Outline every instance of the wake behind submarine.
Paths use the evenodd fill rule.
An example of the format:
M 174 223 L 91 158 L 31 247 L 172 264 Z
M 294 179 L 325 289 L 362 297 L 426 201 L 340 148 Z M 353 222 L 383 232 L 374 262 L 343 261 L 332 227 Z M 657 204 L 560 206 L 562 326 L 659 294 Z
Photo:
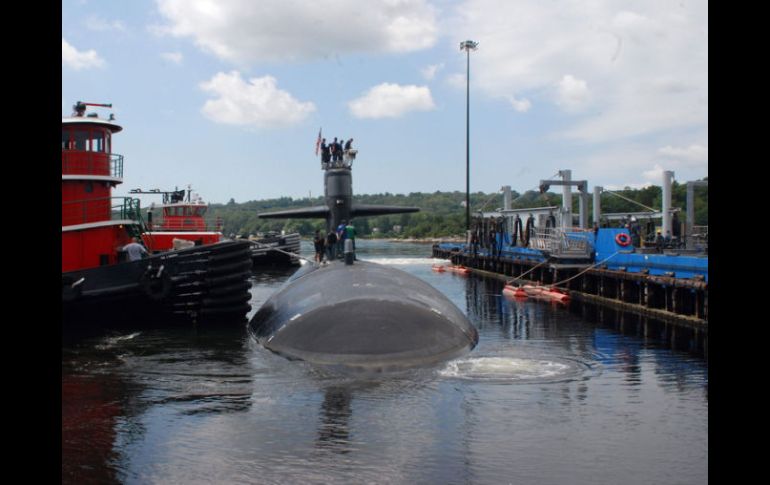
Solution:
M 304 265 L 274 294 L 260 308 L 249 323 L 249 332 L 264 347 L 287 358 L 307 361 L 315 364 L 377 372 L 429 366 L 461 356 L 474 348 L 478 341 L 478 332 L 463 313 L 441 293 L 424 281 L 406 272 L 374 263 L 346 258 L 345 262 L 337 261 Z M 415 212 L 417 208 L 390 206 L 356 206 L 352 204 L 352 162 L 356 153 L 351 150 L 344 160 L 324 162 L 326 206 L 262 214 L 258 217 L 326 217 L 328 228 L 336 228 L 339 222 L 353 216 Z

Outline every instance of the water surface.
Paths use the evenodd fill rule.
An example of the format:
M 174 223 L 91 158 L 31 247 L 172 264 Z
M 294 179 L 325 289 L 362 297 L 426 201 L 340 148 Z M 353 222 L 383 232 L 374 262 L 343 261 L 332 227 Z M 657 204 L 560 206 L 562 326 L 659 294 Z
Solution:
M 426 280 L 450 298 L 479 329 L 479 345 L 470 354 L 434 368 L 376 377 L 337 374 L 272 354 L 253 342 L 245 328 L 128 330 L 66 341 L 62 356 L 62 474 L 65 483 L 521 483 L 565 484 L 708 483 L 708 370 L 703 336 L 675 330 L 669 325 L 591 307 L 505 299 L 500 281 L 431 271 L 430 245 L 358 241 L 359 258 L 394 266 Z M 252 280 L 252 314 L 289 277 L 291 271 L 256 272 Z M 303 255 L 313 251 L 303 242 Z

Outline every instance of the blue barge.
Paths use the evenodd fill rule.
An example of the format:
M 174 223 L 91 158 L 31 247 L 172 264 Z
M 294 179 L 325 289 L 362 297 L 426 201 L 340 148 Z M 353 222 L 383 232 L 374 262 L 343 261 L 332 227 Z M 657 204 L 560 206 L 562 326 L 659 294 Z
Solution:
M 440 243 L 433 246 L 433 256 L 467 267 L 474 271 L 508 280 L 527 280 L 566 289 L 573 298 L 675 321 L 700 329 L 707 329 L 708 315 L 708 251 L 632 246 L 628 228 L 601 228 L 589 230 L 564 230 L 551 228 L 533 231 L 533 236 L 517 242 L 516 235 L 501 229 L 485 237 L 470 238 L 467 243 Z
M 622 270 L 632 273 L 640 273 L 661 276 L 669 276 L 682 279 L 688 279 L 693 278 L 708 281 L 708 253 L 671 249 L 659 253 L 657 249 L 635 248 L 628 249 L 619 245 L 617 239 L 619 234 L 629 234 L 628 229 L 614 228 L 600 229 L 594 240 L 595 254 L 595 261 L 601 261 L 610 258 L 605 261 L 607 269 Z

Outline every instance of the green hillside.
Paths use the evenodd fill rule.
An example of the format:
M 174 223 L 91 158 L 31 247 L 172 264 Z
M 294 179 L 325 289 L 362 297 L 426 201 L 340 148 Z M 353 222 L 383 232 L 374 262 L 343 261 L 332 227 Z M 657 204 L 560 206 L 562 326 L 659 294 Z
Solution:
M 353 220 L 359 237 L 422 238 L 458 236 L 465 232 L 465 192 L 437 192 L 431 193 L 357 195 L 354 200 L 362 204 L 398 205 L 419 207 L 421 211 L 417 213 L 360 218 Z M 257 213 L 319 205 L 324 203 L 322 197 L 298 199 L 285 197 L 277 199 L 258 200 L 238 203 L 231 199 L 227 204 L 210 204 L 209 216 L 222 218 L 224 225 L 223 232 L 227 235 L 245 235 L 271 231 L 298 232 L 304 236 L 310 236 L 317 230 L 325 230 L 325 222 L 320 219 L 258 219 Z M 643 211 L 643 207 L 623 199 L 629 199 L 657 210 L 661 209 L 661 187 L 651 186 L 645 188 L 614 191 L 622 197 L 605 192 L 602 196 L 602 213 L 634 212 Z M 522 208 L 561 205 L 561 195 L 550 192 L 542 193 L 531 191 L 521 194 L 514 191 L 512 195 L 512 208 Z M 490 211 L 503 206 L 503 193 L 489 193 L 477 192 L 470 195 L 472 211 Z M 700 187 L 695 190 L 695 225 L 708 225 L 708 187 Z M 674 182 L 672 186 L 672 206 L 681 208 L 680 220 L 685 221 L 686 185 Z M 573 212 L 578 213 L 577 197 L 573 201 Z M 590 215 L 592 202 L 588 202 Z

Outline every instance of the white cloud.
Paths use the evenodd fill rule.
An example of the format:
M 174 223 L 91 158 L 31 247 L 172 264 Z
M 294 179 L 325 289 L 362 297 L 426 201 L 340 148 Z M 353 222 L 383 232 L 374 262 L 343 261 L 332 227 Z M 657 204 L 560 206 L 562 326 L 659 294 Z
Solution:
M 693 144 L 689 146 L 682 148 L 670 146 L 666 146 L 658 150 L 658 153 L 664 156 L 679 159 L 698 164 L 708 161 L 708 148 L 697 144 Z
M 299 102 L 288 92 L 278 89 L 276 79 L 270 76 L 249 79 L 247 83 L 236 70 L 229 73 L 218 73 L 210 80 L 200 84 L 201 89 L 218 97 L 206 102 L 201 110 L 207 118 L 219 123 L 265 128 L 287 126 L 299 123 L 317 109 L 312 102 Z
M 421 73 L 424 79 L 429 80 L 429 81 L 435 79 L 436 74 L 439 70 L 443 69 L 444 65 L 443 63 L 439 64 L 430 65 L 422 69 Z
M 602 145 L 586 153 L 573 155 L 565 165 L 560 165 L 557 169 L 570 168 L 574 180 L 583 179 L 588 180 L 589 186 L 597 185 L 613 190 L 626 187 L 639 188 L 650 185 L 661 186 L 663 171 L 673 171 L 677 181 L 698 180 L 708 175 L 707 164 L 696 166 L 689 163 L 683 163 L 660 155 L 660 149 L 654 146 L 660 146 L 646 141 L 620 142 L 614 144 Z
M 156 0 L 161 14 L 169 23 L 152 30 L 180 37 L 191 37 L 200 48 L 230 62 L 243 63 L 268 60 L 289 60 L 326 58 L 340 54 L 363 52 L 409 52 L 433 46 L 437 38 L 436 9 L 425 0 L 387 0 L 369 1 L 363 4 L 357 0 L 339 0 L 320 2 L 290 0 Z
M 645 182 L 639 183 L 631 183 L 623 185 L 609 184 L 603 187 L 603 189 L 611 191 L 622 191 L 628 189 L 632 189 L 639 190 L 648 187 L 652 185 L 659 186 L 661 185 L 660 180 L 656 183 Z M 640 206 L 638 206 L 640 211 L 644 209 Z
M 62 38 L 62 64 L 72 69 L 77 70 L 95 68 L 101 67 L 105 65 L 105 61 L 99 56 L 95 50 L 90 50 L 83 52 L 79 51 Z
M 357 118 L 387 118 L 399 117 L 411 111 L 428 111 L 434 109 L 435 105 L 428 87 L 412 85 L 403 86 L 389 83 L 383 83 L 372 88 L 361 97 L 352 101 L 348 104 L 351 114 Z
M 119 20 L 109 21 L 101 17 L 93 15 L 85 19 L 85 25 L 87 29 L 95 31 L 118 31 L 125 32 L 126 28 L 123 22 Z
M 661 185 L 663 180 L 663 173 L 667 170 L 658 164 L 655 164 L 653 168 L 642 172 L 642 176 L 651 184 L 656 185 Z
M 166 60 L 171 62 L 177 65 L 181 65 L 183 60 L 183 55 L 179 52 L 163 52 L 165 53 L 161 53 L 161 57 Z
M 510 104 L 514 109 L 515 111 L 520 112 L 524 112 L 528 111 L 531 107 L 531 102 L 527 99 L 518 99 L 511 95 L 504 96 Z
M 452 87 L 465 89 L 467 82 L 466 74 L 455 73 L 447 76 L 445 81 Z
M 573 111 L 579 109 L 588 101 L 589 95 L 589 90 L 586 81 L 578 79 L 571 75 L 566 75 L 557 83 L 557 104 L 569 111 Z
M 519 0 L 515 2 L 501 2 L 497 0 L 466 0 L 456 6 L 453 18 L 446 20 L 447 31 L 470 32 L 480 48 L 470 54 L 472 86 L 492 97 L 541 98 L 569 110 L 584 107 L 581 117 L 571 125 L 563 125 L 561 135 L 581 141 L 602 142 L 675 130 L 704 129 L 708 118 L 708 4 L 706 0 L 697 0 L 685 3 L 658 1 L 628 3 L 609 0 L 544 2 L 539 0 Z M 456 68 L 466 68 L 463 55 Z M 564 78 L 568 72 L 573 79 Z

